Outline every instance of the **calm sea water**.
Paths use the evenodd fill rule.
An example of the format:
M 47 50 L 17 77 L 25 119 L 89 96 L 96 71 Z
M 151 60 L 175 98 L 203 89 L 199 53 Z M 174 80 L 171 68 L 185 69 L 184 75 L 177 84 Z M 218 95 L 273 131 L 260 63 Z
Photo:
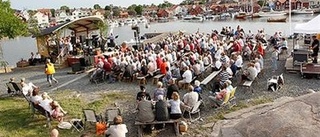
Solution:
M 276 31 L 282 31 L 284 35 L 289 35 L 290 31 L 290 27 L 289 22 L 285 23 L 268 23 L 266 18 L 257 18 L 255 19 L 239 20 L 235 20 L 231 19 L 220 21 L 206 21 L 202 23 L 194 22 L 188 22 L 178 21 L 163 23 L 151 23 L 150 27 L 146 28 L 141 23 L 140 28 L 141 34 L 153 32 L 158 32 L 177 31 L 182 30 L 191 33 L 195 32 L 198 30 L 201 32 L 209 33 L 213 30 L 217 30 L 220 31 L 222 27 L 229 26 L 236 28 L 239 24 L 247 33 L 249 29 L 254 33 L 256 33 L 258 29 L 264 29 L 267 34 L 272 35 Z M 27 59 L 31 56 L 30 52 L 37 52 L 36 42 L 34 38 L 28 37 L 22 37 L 11 40 L 0 41 L 4 51 L 4 58 L 8 61 L 11 66 L 16 66 L 16 62 L 17 62 L 22 58 Z M 129 41 L 130 39 L 134 39 L 134 32 L 131 28 L 131 26 L 124 26 L 122 27 L 114 28 L 113 31 L 114 34 L 120 36 L 116 40 L 117 43 L 120 43 L 124 41 Z M 317 15 L 296 15 L 292 16 L 292 20 L 291 31 L 297 23 L 301 23 L 306 22 L 310 20 Z

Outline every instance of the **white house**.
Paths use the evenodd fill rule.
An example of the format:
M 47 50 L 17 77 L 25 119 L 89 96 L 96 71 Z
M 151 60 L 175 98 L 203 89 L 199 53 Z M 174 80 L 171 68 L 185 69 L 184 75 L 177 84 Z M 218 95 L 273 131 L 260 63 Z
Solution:
M 62 10 L 57 12 L 55 17 L 56 17 L 57 24 L 58 23 L 62 23 L 68 20 L 72 20 L 70 18 L 65 11 Z
M 74 9 L 76 10 L 72 11 L 71 18 L 72 20 L 77 19 L 91 15 L 89 14 L 91 13 L 87 10 L 83 9 Z
M 49 15 L 46 14 L 39 11 L 32 17 L 35 18 L 37 20 L 39 28 L 40 27 L 45 27 L 49 26 Z
M 22 16 L 27 20 L 31 19 L 30 18 L 30 16 L 28 12 L 26 11 L 28 10 L 25 10 L 21 11 Z

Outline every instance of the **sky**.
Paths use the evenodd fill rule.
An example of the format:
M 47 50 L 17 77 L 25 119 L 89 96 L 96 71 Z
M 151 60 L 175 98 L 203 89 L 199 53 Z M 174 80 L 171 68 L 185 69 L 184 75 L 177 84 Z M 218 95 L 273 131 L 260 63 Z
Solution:
M 21 9 L 19 10 L 26 9 L 33 9 L 48 8 L 52 8 L 57 9 L 64 5 L 65 5 L 71 8 L 78 8 L 82 7 L 87 8 L 93 8 L 94 3 L 95 4 L 99 4 L 101 7 L 105 7 L 107 5 L 113 4 L 114 6 L 118 6 L 127 7 L 133 4 L 145 4 L 150 5 L 153 3 L 157 5 L 164 2 L 164 0 L 9 0 L 11 3 L 11 7 L 15 9 Z M 182 0 L 166 0 L 169 2 L 174 4 L 178 4 L 182 2 Z

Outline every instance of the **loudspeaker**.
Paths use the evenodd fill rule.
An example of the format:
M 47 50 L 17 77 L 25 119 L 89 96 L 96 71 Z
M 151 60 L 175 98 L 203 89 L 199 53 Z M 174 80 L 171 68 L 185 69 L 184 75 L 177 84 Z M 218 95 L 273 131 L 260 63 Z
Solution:
M 72 65 L 72 72 L 76 72 L 81 71 L 81 67 L 80 63 L 76 63 Z
M 86 63 L 85 58 L 80 58 L 79 61 L 80 61 L 80 65 L 83 66 L 87 66 Z

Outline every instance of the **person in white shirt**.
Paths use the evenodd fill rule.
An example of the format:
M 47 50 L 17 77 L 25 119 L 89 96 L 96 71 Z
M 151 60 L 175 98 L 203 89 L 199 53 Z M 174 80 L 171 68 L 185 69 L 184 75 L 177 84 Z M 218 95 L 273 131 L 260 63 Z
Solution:
M 188 66 L 185 67 L 185 71 L 182 76 L 184 78 L 178 82 L 178 84 L 179 88 L 181 88 L 183 84 L 187 83 L 190 84 L 192 80 L 192 73 L 189 68 Z
M 27 83 L 29 84 L 25 83 L 25 78 L 22 78 L 20 83 L 22 86 L 22 93 L 26 96 L 32 96 L 32 93 L 35 88 L 39 88 L 36 86 L 31 82 Z
M 242 68 L 243 64 L 243 60 L 241 55 L 238 54 L 237 57 L 235 64 L 236 65 L 238 70 Z
M 124 124 L 122 124 L 123 121 L 121 116 L 116 116 L 113 121 L 114 123 L 114 125 L 112 125 L 107 129 L 105 133 L 107 135 L 105 136 L 112 137 L 126 137 L 126 133 L 128 132 L 127 126 Z
M 196 92 L 194 92 L 194 89 L 192 85 L 191 84 L 188 88 L 188 92 L 183 96 L 183 100 L 184 104 L 191 108 L 195 105 L 199 98 L 199 94 Z

